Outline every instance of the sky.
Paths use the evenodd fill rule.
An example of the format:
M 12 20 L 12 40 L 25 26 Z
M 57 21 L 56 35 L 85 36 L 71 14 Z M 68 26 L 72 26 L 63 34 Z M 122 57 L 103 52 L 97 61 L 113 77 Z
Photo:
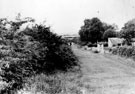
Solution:
M 0 18 L 6 17 L 10 19 L 15 18 L 15 15 L 16 17 L 18 13 L 21 13 L 22 17 L 32 17 L 38 21 L 39 22 L 47 21 L 46 22 L 46 24 L 50 26 L 52 31 L 58 34 L 77 34 L 83 24 L 83 21 L 86 19 L 90 19 L 94 17 L 98 17 L 100 20 L 109 24 L 114 24 L 118 25 L 119 29 L 128 21 L 134 18 L 135 18 L 135 0 L 0 0 Z

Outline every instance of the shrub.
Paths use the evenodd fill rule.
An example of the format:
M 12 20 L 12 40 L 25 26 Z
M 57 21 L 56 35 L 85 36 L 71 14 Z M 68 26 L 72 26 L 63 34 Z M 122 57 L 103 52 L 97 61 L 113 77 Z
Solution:
M 134 57 L 135 55 L 135 48 L 134 47 L 130 47 L 126 46 L 124 47 L 120 47 L 112 49 L 112 54 L 115 54 L 116 56 L 116 54 L 121 56 L 128 57 Z
M 99 53 L 99 51 L 95 50 L 96 51 L 92 51 L 95 53 Z
M 93 45 L 90 41 L 87 45 L 89 47 L 93 47 Z
M 104 43 L 104 47 L 108 47 L 108 43 Z
M 126 57 L 132 57 L 132 53 L 134 49 L 130 47 L 126 50 L 126 55 L 127 53 Z
M 95 49 L 91 52 L 95 53 L 99 53 L 100 52 L 96 49 Z
M 109 51 L 113 52 L 111 53 L 115 55 L 117 54 L 117 48 L 114 48 Z
M 2 63 L 2 70 L 1 74 L 2 80 L 7 82 L 9 84 L 8 85 L 5 89 L 1 90 L 1 93 L 3 94 L 5 92 L 9 92 L 8 94 L 10 94 L 10 91 L 15 91 L 23 88 L 24 85 L 27 81 L 27 79 L 34 75 L 40 74 L 42 73 L 46 74 L 50 74 L 55 73 L 56 70 L 66 71 L 74 66 L 78 65 L 77 63 L 77 59 L 73 53 L 71 49 L 67 44 L 67 42 L 60 37 L 50 31 L 50 27 L 46 27 L 45 25 L 37 25 L 37 24 L 31 28 L 27 28 L 21 31 L 18 28 L 21 26 L 20 23 L 23 24 L 23 22 L 21 21 L 19 22 L 12 22 L 15 24 L 11 24 L 12 28 L 8 31 L 4 31 L 0 34 L 4 34 L 0 37 L 5 40 L 1 40 L 6 44 L 2 44 L 4 47 L 9 46 L 10 50 L 8 51 L 6 50 L 3 55 L 3 53 L 1 53 L 1 60 L 2 58 L 5 62 Z M 16 28 L 17 26 L 17 30 Z

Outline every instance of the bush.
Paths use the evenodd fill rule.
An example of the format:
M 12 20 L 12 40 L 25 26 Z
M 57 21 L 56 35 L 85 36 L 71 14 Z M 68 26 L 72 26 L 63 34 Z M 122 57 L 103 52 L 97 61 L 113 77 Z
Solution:
M 135 55 L 135 48 L 133 47 L 128 47 L 124 46 L 126 47 L 119 47 L 112 49 L 112 54 L 118 55 L 126 57 L 134 57 Z
M 93 45 L 90 41 L 87 45 L 89 47 L 93 47 Z
M 109 50 L 113 53 L 112 54 L 116 55 L 117 53 L 117 48 L 114 48 L 112 49 Z
M 99 53 L 99 51 L 97 50 L 92 51 L 95 53 Z
M 104 43 L 104 47 L 108 47 L 108 43 Z
M 50 27 L 46 27 L 45 25 L 37 25 L 37 24 L 31 28 L 28 28 L 28 27 L 22 31 L 21 32 L 18 28 L 24 23 L 21 21 L 19 22 L 12 22 L 15 24 L 11 24 L 12 28 L 10 29 L 6 29 L 9 31 L 4 31 L 3 30 L 1 38 L 5 40 L 1 40 L 6 44 L 2 44 L 4 47 L 9 46 L 9 51 L 5 49 L 5 52 L 1 52 L 1 59 L 5 61 L 1 63 L 2 67 L 2 71 L 1 74 L 2 80 L 8 83 L 8 85 L 5 89 L 1 90 L 1 94 L 8 92 L 8 94 L 12 93 L 9 91 L 15 91 L 23 88 L 24 85 L 27 81 L 27 79 L 34 75 L 40 74 L 42 73 L 47 74 L 51 74 L 56 72 L 56 70 L 66 71 L 73 68 L 73 66 L 77 66 L 77 59 L 75 55 L 73 53 L 71 49 L 68 45 L 66 41 L 60 38 L 62 37 L 58 36 L 50 31 Z M 16 30 L 16 26 L 17 24 L 17 28 Z

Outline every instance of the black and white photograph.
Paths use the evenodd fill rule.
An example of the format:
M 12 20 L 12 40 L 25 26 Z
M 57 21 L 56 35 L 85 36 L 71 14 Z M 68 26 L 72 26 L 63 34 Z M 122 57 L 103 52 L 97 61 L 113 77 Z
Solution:
M 135 0 L 0 0 L 0 94 L 135 94 Z

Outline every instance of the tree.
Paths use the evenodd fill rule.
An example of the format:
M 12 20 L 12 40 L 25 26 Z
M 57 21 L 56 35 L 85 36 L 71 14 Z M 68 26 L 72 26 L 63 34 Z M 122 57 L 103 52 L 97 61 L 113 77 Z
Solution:
M 104 31 L 108 30 L 109 29 L 114 29 L 114 27 L 113 26 L 108 24 L 104 22 L 103 23 Z
M 133 19 L 131 20 L 126 23 L 125 24 L 123 28 L 121 30 L 119 34 L 119 37 L 124 38 L 126 39 L 126 43 L 130 43 L 132 38 L 135 38 L 135 19 Z
M 115 24 L 108 24 L 104 22 L 103 23 L 104 31 L 105 31 L 109 29 L 117 30 L 118 28 L 119 27 Z
M 84 24 L 81 28 L 79 32 L 81 42 L 82 41 L 83 41 L 95 43 L 95 42 L 100 41 L 102 40 L 102 36 L 104 32 L 104 28 L 102 22 L 99 20 L 101 19 L 99 19 L 95 17 L 95 18 L 90 19 L 86 19 L 84 20 Z
M 103 35 L 103 39 L 106 41 L 109 39 L 107 38 L 116 37 L 116 33 L 114 29 L 109 29 L 105 31 Z

